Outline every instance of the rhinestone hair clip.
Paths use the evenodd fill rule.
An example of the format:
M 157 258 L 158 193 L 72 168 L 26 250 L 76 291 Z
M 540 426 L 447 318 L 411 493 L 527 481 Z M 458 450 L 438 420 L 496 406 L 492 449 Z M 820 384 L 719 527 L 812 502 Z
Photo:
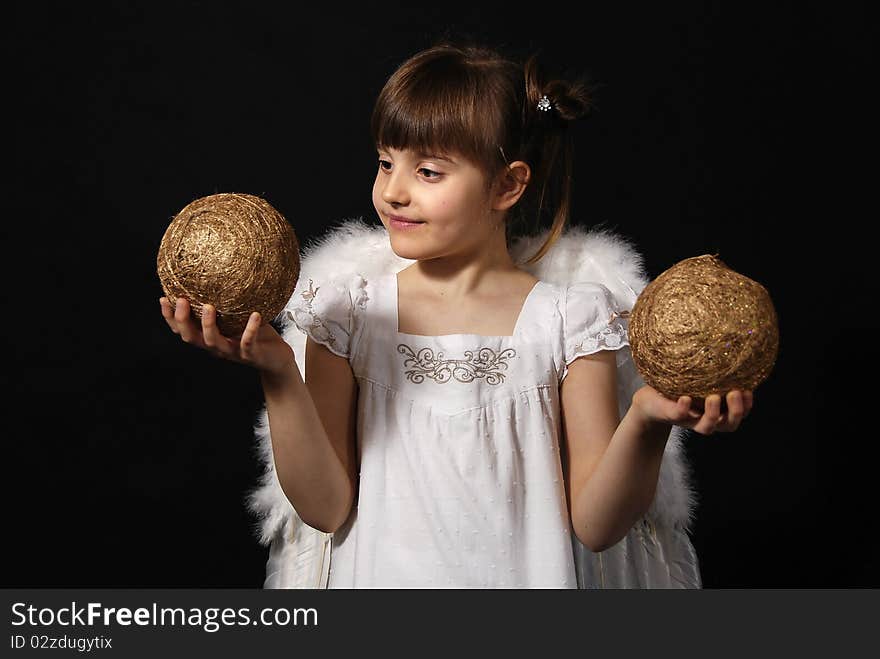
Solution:
M 548 111 L 553 107 L 549 99 L 546 95 L 543 95 L 539 101 L 537 105 L 537 109 L 543 111 Z

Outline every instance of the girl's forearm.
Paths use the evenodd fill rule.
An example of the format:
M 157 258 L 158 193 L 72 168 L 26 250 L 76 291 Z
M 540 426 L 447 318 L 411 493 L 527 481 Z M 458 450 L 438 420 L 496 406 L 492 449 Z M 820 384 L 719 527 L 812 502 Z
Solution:
M 347 518 L 351 510 L 354 494 L 351 482 L 328 437 L 313 400 L 295 365 L 282 376 L 263 373 L 261 377 L 266 403 L 275 468 L 282 489 L 301 519 L 310 526 L 325 532 L 334 532 Z
M 602 551 L 619 542 L 648 509 L 654 498 L 662 459 L 671 426 L 642 419 L 635 407 L 630 407 L 614 434 L 605 452 L 585 485 L 573 496 L 572 507 L 573 527 L 581 541 L 595 552 Z

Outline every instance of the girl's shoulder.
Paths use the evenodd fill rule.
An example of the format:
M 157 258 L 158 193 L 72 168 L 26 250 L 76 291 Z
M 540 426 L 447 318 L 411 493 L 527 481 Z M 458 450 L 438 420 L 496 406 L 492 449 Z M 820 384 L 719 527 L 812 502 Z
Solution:
M 556 283 L 545 280 L 537 280 L 534 291 L 535 305 L 532 309 L 532 314 L 540 316 L 537 321 L 543 325 L 556 324 L 567 340 L 572 342 L 578 336 L 622 319 L 627 316 L 619 298 L 604 284 L 598 281 L 584 281 Z

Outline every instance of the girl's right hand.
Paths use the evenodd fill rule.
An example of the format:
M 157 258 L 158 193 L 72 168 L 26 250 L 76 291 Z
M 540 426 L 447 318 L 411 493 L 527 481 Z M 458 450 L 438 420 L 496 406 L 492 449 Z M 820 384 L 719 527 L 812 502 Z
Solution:
M 172 331 L 181 336 L 183 341 L 206 350 L 220 358 L 252 366 L 268 374 L 281 375 L 296 367 L 295 357 L 292 349 L 268 323 L 262 325 L 260 312 L 252 313 L 245 328 L 240 336 L 232 339 L 223 336 L 217 327 L 215 309 L 210 305 L 203 305 L 200 329 L 192 315 L 190 305 L 186 299 L 178 297 L 176 308 L 172 308 L 170 301 L 164 296 L 160 300 L 162 315 Z

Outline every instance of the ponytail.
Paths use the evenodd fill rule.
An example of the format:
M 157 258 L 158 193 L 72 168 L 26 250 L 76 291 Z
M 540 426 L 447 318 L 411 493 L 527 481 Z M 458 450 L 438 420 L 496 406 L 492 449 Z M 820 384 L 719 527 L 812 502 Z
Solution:
M 539 68 L 537 55 L 532 55 L 526 62 L 524 68 L 525 91 L 522 112 L 522 140 L 518 150 L 521 158 L 532 165 L 532 179 L 521 203 L 519 218 L 534 216 L 540 227 L 542 216 L 548 209 L 553 213 L 550 231 L 547 238 L 538 250 L 524 263 L 529 264 L 539 261 L 561 235 L 568 220 L 571 200 L 571 182 L 573 170 L 573 139 L 569 123 L 585 116 L 591 106 L 589 89 L 583 80 L 569 81 L 558 79 L 545 80 Z M 508 220 L 507 227 L 509 241 L 513 223 Z

